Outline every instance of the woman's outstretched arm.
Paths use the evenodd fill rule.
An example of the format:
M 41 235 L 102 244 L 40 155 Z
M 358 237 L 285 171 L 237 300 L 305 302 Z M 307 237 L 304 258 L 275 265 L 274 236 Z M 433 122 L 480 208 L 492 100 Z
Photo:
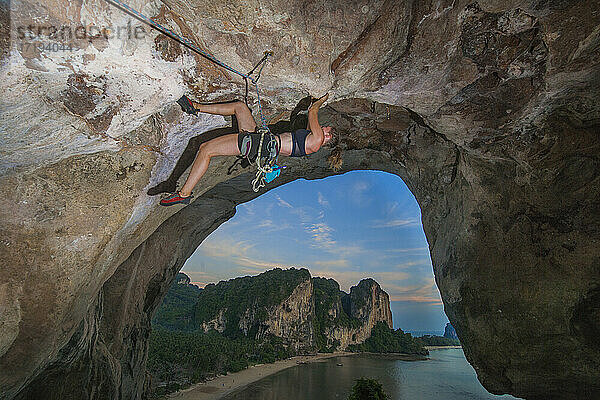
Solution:
M 326 94 L 320 98 L 314 103 L 311 106 L 308 111 L 308 127 L 311 132 L 306 138 L 305 147 L 307 154 L 315 152 L 322 146 L 325 139 L 324 133 L 322 128 L 318 120 L 318 113 L 319 109 L 322 105 L 327 99 L 329 94 Z

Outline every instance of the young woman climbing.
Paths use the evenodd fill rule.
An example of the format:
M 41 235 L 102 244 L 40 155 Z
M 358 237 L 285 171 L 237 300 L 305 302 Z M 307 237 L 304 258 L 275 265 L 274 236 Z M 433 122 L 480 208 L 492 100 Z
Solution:
M 193 196 L 192 190 L 205 173 L 212 157 L 226 155 L 242 155 L 247 157 L 251 163 L 255 161 L 259 153 L 264 154 L 275 151 L 275 155 L 298 157 L 316 152 L 331 139 L 332 128 L 328 126 L 321 127 L 318 120 L 318 110 L 328 98 L 328 93 L 311 104 L 308 113 L 308 129 L 299 129 L 293 132 L 285 132 L 279 135 L 275 135 L 275 140 L 264 140 L 260 146 L 261 134 L 257 132 L 257 125 L 250 110 L 244 102 L 238 101 L 229 103 L 213 104 L 202 104 L 193 102 L 184 96 L 177 101 L 185 113 L 196 114 L 197 111 L 226 116 L 236 115 L 240 133 L 229 134 L 215 138 L 202 144 L 199 149 L 188 177 L 182 188 L 168 197 L 160 201 L 160 205 L 167 206 L 178 204 L 189 204 Z

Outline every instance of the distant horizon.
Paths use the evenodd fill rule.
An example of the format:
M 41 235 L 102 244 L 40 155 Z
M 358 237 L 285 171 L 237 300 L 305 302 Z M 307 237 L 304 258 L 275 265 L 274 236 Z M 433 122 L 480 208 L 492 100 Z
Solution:
M 355 171 L 312 181 L 300 179 L 274 189 L 249 202 L 238 205 L 234 216 L 209 235 L 181 269 L 199 286 L 248 275 L 252 276 L 273 268 L 307 268 L 313 277 L 334 278 L 346 293 L 362 279 L 372 277 L 389 295 L 395 329 L 400 328 L 405 331 L 441 331 L 448 321 L 433 275 L 428 245 L 422 228 L 420 209 L 413 195 L 398 176 L 380 171 Z

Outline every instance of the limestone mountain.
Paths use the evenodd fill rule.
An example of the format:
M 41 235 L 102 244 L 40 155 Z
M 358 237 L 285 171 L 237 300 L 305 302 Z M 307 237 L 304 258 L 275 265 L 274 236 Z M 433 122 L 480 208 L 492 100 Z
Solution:
M 196 304 L 194 317 L 197 326 L 206 332 L 213 328 L 231 339 L 241 335 L 258 340 L 264 339 L 268 334 L 283 338 L 287 345 L 291 345 L 297 351 L 310 351 L 314 345 L 312 321 L 314 313 L 314 303 L 312 297 L 312 284 L 310 273 L 305 269 L 295 269 L 283 270 L 277 268 L 255 276 L 247 276 L 208 285 L 200 291 Z
M 190 284 L 186 274 L 179 274 L 153 319 L 153 325 L 171 330 L 188 331 L 200 330 L 206 333 L 214 330 L 232 339 L 242 336 L 260 341 L 271 335 L 281 338 L 284 344 L 295 352 L 330 351 L 347 349 L 349 345 L 362 343 L 370 336 L 372 328 L 379 322 L 383 322 L 391 329 L 393 325 L 388 294 L 372 279 L 364 279 L 348 293 L 341 291 L 338 283 L 334 279 L 312 278 L 308 270 L 291 268 L 286 270 L 276 268 L 258 275 L 243 277 L 208 285 L 201 290 Z
M 337 282 L 333 279 L 313 278 L 313 283 L 315 290 L 315 301 L 317 305 L 317 322 L 319 326 L 317 330 L 318 340 L 324 340 L 319 347 L 324 348 L 346 349 L 349 345 L 361 343 L 370 336 L 372 328 L 380 321 L 385 322 L 389 328 L 393 328 L 392 317 L 388 294 L 382 290 L 379 284 L 370 278 L 361 280 L 357 286 L 350 287 L 350 294 L 341 291 Z

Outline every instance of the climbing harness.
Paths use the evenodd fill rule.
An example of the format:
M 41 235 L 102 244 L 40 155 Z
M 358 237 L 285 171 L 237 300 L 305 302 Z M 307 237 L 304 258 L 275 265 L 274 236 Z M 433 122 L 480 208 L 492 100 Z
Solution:
M 276 165 L 279 152 L 277 138 L 267 128 L 266 130 L 261 127 L 257 132 L 261 134 L 256 161 L 257 171 L 255 178 L 252 182 L 253 191 L 258 192 L 261 187 L 263 187 L 278 176 L 282 168 Z M 269 141 L 266 146 L 267 154 L 263 155 L 262 152 L 263 143 L 267 135 Z M 274 172 L 279 170 L 279 173 Z
M 280 168 L 275 165 L 277 158 L 278 152 L 276 139 L 267 126 L 266 120 L 263 114 L 258 83 L 261 74 L 264 66 L 268 58 L 273 55 L 273 51 L 265 51 L 261 60 L 253 67 L 251 71 L 245 74 L 222 62 L 212 55 L 204 51 L 187 39 L 181 36 L 144 15 L 118 0 L 104 0 L 108 3 L 118 8 L 146 24 L 185 46 L 223 68 L 244 78 L 246 87 L 244 101 L 248 106 L 248 81 L 255 85 L 261 125 L 257 132 L 261 134 L 259 150 L 256 162 L 258 170 L 252 185 L 255 192 L 273 179 L 266 181 L 266 173 L 271 178 L 274 174 L 279 175 L 276 171 L 280 172 Z M 269 136 L 269 151 L 267 155 L 261 157 L 261 147 L 267 133 Z M 260 65 L 256 78 L 252 75 Z M 276 152 L 272 150 L 272 144 L 274 140 Z M 279 168 L 274 171 L 274 167 Z

